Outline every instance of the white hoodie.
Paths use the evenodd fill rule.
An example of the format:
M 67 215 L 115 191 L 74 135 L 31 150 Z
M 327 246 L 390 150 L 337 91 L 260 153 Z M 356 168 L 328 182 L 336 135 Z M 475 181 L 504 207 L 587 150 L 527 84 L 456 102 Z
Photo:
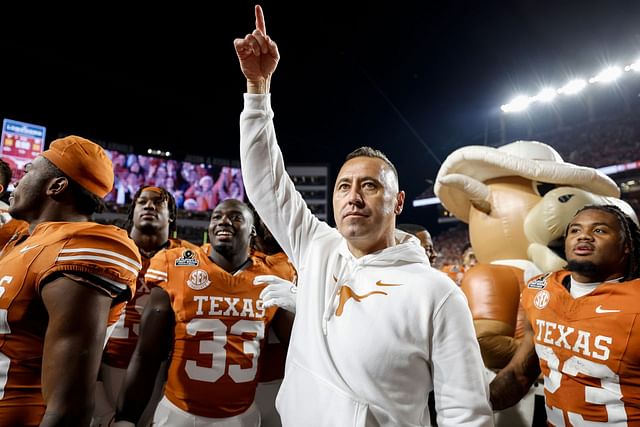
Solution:
M 245 108 L 241 116 L 241 160 L 244 181 L 249 199 L 297 269 L 299 285 L 295 321 L 288 353 L 285 376 L 276 403 L 284 426 L 299 427 L 324 426 L 429 426 L 427 399 L 430 390 L 435 389 L 439 426 L 489 426 L 493 424 L 481 358 L 466 300 L 455 284 L 443 274 L 430 267 L 424 251 L 415 238 L 401 232 L 396 234 L 396 245 L 356 259 L 348 249 L 346 241 L 337 230 L 318 220 L 309 210 L 285 171 L 281 153 L 276 141 L 269 95 L 245 95 Z

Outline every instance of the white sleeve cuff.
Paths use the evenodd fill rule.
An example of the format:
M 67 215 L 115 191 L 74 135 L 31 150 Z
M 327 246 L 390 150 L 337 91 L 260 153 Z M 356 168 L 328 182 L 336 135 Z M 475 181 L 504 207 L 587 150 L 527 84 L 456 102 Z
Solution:
M 245 111 L 252 110 L 261 110 L 272 114 L 273 112 L 271 108 L 271 93 L 263 94 L 254 94 L 244 93 L 244 107 Z

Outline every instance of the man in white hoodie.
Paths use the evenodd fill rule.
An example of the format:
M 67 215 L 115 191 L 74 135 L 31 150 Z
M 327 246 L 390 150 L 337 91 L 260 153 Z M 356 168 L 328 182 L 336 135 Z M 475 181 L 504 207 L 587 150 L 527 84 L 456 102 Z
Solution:
M 416 238 L 402 232 L 395 232 L 395 218 L 402 211 L 405 195 L 399 189 L 396 168 L 381 152 L 367 147 L 360 148 L 349 155 L 339 174 L 332 199 L 337 230 L 314 217 L 286 173 L 275 135 L 269 90 L 270 79 L 279 59 L 277 46 L 266 34 L 265 23 L 261 8 L 256 5 L 256 31 L 234 42 L 241 68 L 247 80 L 244 111 L 241 116 L 241 162 L 248 197 L 299 273 L 296 318 L 290 344 L 285 375 L 276 403 L 284 426 L 429 426 L 428 391 L 435 390 L 439 426 L 493 426 L 481 359 L 468 307 L 463 295 L 452 281 L 430 267 L 424 251 Z

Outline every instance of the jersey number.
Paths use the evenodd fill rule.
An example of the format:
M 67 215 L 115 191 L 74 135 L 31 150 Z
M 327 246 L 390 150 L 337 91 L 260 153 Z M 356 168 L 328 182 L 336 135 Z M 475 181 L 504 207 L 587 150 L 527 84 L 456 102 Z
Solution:
M 228 338 L 234 338 L 243 339 L 243 355 L 251 359 L 251 367 L 243 368 L 238 364 L 228 364 L 228 373 L 234 382 L 239 383 L 249 382 L 255 379 L 257 371 L 260 348 L 260 342 L 264 337 L 264 321 L 239 320 L 229 328 L 219 319 L 198 319 L 190 320 L 186 328 L 188 334 L 194 336 L 199 332 L 213 332 L 213 340 L 201 340 L 199 349 L 201 354 L 212 354 L 212 363 L 209 367 L 198 366 L 195 360 L 186 360 L 185 370 L 190 379 L 208 382 L 215 382 L 224 375 L 227 364 L 227 352 L 225 348 Z M 249 339 L 243 338 L 243 335 L 251 337 Z
M 128 307 L 124 307 L 116 323 L 113 331 L 110 337 L 118 339 L 128 339 L 130 328 L 125 326 L 125 321 L 129 317 L 127 311 Z M 148 293 L 137 297 L 134 308 L 138 313 L 138 317 L 141 317 L 144 309 L 150 297 Z M 139 336 L 140 322 L 133 322 L 131 325 L 136 338 Z
M 608 422 L 585 421 L 579 413 L 567 412 L 567 416 L 573 425 L 587 426 L 608 425 L 612 423 L 616 425 L 626 425 L 627 420 L 618 376 L 608 366 L 585 359 L 574 355 L 564 362 L 561 369 L 559 369 L 560 361 L 553 349 L 547 346 L 536 344 L 535 348 L 539 358 L 546 361 L 550 371 L 550 375 L 544 377 L 544 388 L 551 393 L 555 393 L 560 387 L 563 374 L 574 377 L 580 374 L 601 380 L 601 387 L 585 386 L 585 402 L 598 405 L 604 405 L 608 416 Z M 556 426 L 565 426 L 562 410 L 547 406 L 548 420 Z

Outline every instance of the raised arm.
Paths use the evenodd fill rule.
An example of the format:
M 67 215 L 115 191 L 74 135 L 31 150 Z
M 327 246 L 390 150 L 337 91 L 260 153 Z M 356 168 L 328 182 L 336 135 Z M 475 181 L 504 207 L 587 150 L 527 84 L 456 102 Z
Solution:
M 149 302 L 145 307 L 141 320 L 139 339 L 127 370 L 124 382 L 118 398 L 117 410 L 115 420 L 137 423 L 150 399 L 161 362 L 167 359 L 173 345 L 173 331 L 175 323 L 175 318 L 168 293 L 159 287 L 152 289 Z
M 242 71 L 247 79 L 247 88 L 249 93 L 245 95 L 245 106 L 240 120 L 241 136 L 240 150 L 243 178 L 247 196 L 284 251 L 295 265 L 299 265 L 307 246 L 317 235 L 318 231 L 332 232 L 326 223 L 319 221 L 308 209 L 305 202 L 286 173 L 281 151 L 277 143 L 273 121 L 273 112 L 270 105 L 269 82 L 279 60 L 277 45 L 266 35 L 265 23 L 261 8 L 256 6 L 256 29 L 243 39 L 236 39 L 234 43 Z
M 267 94 L 270 90 L 270 85 L 271 77 L 277 66 L 280 57 L 276 43 L 271 40 L 267 34 L 266 29 L 266 25 L 263 12 L 260 6 L 255 5 L 256 28 L 251 34 L 247 34 L 244 39 L 238 39 L 234 40 L 234 44 L 240 63 L 241 69 L 247 80 L 247 92 L 255 94 Z
M 108 294 L 77 282 L 63 275 L 51 281 L 43 287 L 41 293 L 42 299 L 49 316 L 49 320 L 45 337 L 42 367 L 42 389 L 46 407 L 46 411 L 40 425 L 42 427 L 88 425 L 93 411 L 94 403 L 94 390 L 105 339 L 107 321 L 112 299 Z
M 490 396 L 492 405 L 494 410 L 501 410 L 512 406 L 519 402 L 529 389 L 540 373 L 540 369 L 539 360 L 535 351 L 535 347 L 533 337 L 533 331 L 529 322 L 525 321 L 524 336 L 516 352 L 508 365 L 500 371 L 490 384 Z

